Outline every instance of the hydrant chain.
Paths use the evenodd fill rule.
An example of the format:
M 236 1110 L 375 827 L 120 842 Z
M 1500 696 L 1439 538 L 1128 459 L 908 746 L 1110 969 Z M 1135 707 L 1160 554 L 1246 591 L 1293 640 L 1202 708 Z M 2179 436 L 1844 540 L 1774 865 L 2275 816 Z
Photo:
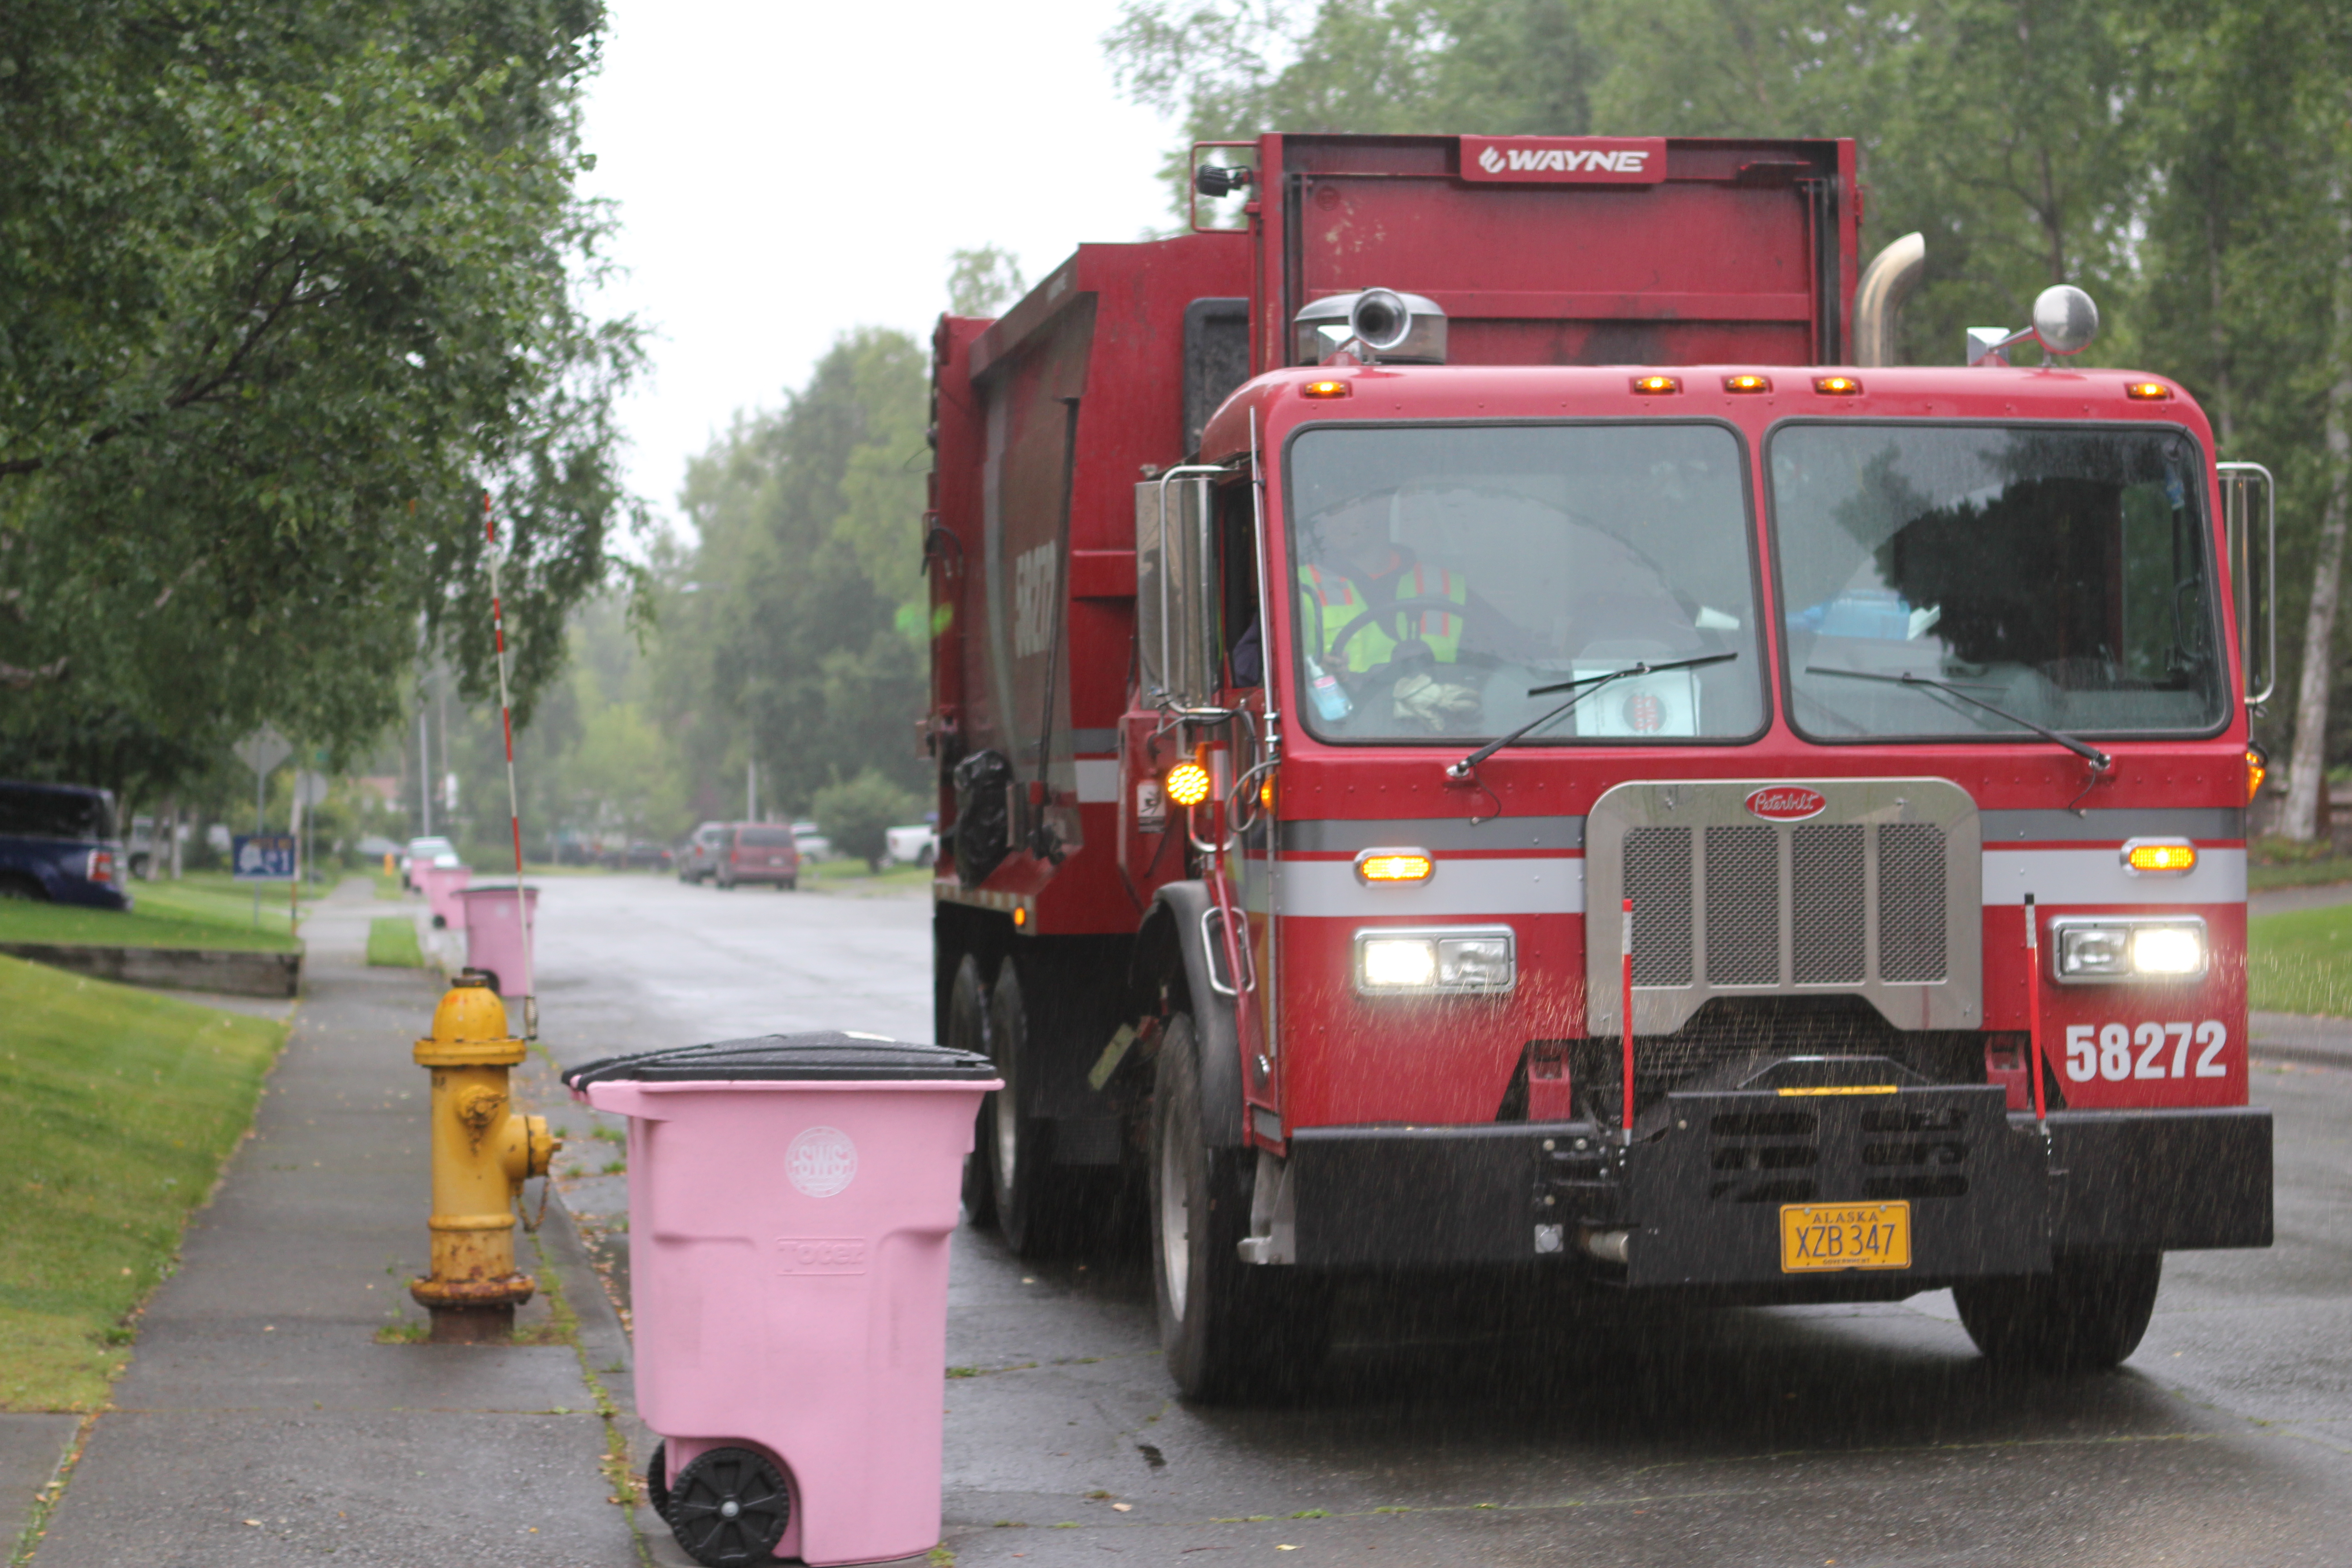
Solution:
M 546 1175 L 558 1145 L 544 1118 L 510 1113 L 509 1071 L 525 1058 L 526 1043 L 509 1035 L 504 1005 L 481 976 L 460 976 L 436 1007 L 432 1036 L 415 1042 L 415 1059 L 432 1072 L 430 1102 L 433 1194 L 431 1272 L 411 1283 L 411 1293 L 431 1314 L 436 1342 L 500 1341 L 510 1331 L 514 1308 L 532 1297 L 536 1282 L 514 1265 L 515 1204 L 529 1178 Z

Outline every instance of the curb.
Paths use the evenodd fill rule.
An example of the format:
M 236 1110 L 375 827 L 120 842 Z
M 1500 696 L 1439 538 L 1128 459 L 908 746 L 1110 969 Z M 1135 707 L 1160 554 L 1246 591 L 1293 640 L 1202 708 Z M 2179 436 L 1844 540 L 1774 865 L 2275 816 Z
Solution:
M 151 948 L 102 945 L 33 943 L 0 943 L 0 953 L 94 978 L 138 986 L 269 997 L 295 997 L 299 992 L 304 953 L 234 950 Z
M 2352 1068 L 2352 1019 L 2285 1014 L 2254 1013 L 2250 1019 L 2250 1058 L 2308 1065 Z

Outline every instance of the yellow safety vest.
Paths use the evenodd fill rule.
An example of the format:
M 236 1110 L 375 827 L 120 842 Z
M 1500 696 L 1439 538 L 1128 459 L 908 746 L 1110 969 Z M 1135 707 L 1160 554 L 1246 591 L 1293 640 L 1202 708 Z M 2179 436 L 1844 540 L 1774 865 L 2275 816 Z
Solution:
M 1456 662 L 1464 617 L 1456 613 L 1425 609 L 1396 612 L 1354 633 L 1344 651 L 1347 670 L 1359 674 L 1390 662 L 1402 641 L 1416 640 L 1428 646 L 1438 663 Z M 1310 630 L 1311 643 L 1327 665 L 1339 636 L 1371 606 L 1349 577 L 1323 571 L 1310 563 L 1299 566 L 1302 621 Z M 1397 598 L 1444 598 L 1466 606 L 1467 581 L 1448 570 L 1415 563 L 1399 577 Z

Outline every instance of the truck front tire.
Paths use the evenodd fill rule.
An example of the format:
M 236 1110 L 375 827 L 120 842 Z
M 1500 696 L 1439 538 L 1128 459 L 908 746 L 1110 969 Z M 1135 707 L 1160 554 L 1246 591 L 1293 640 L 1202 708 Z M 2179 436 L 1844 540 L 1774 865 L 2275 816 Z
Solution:
M 1953 1288 L 1962 1323 L 1985 1357 L 1995 1363 L 2057 1372 L 2104 1371 L 2118 1365 L 2137 1349 L 2148 1324 L 2160 1280 L 2162 1256 L 2158 1251 L 2060 1256 L 2050 1275 L 1975 1281 Z
M 1190 1016 L 1171 1016 L 1161 1036 L 1151 1113 L 1149 1163 L 1150 1244 L 1159 1324 L 1166 1364 L 1184 1396 L 1212 1403 L 1244 1402 L 1289 1393 L 1319 1363 L 1328 1333 L 1328 1293 L 1322 1281 L 1302 1279 L 1288 1267 L 1244 1265 L 1236 1248 L 1248 1233 L 1254 1150 L 1207 1148 L 1203 1135 L 1195 1031 Z

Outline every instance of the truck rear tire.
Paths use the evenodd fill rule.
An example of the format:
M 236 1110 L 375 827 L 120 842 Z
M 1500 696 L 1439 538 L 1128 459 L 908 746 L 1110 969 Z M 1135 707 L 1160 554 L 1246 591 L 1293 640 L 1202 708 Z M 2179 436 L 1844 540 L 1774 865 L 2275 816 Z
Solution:
M 1984 1355 L 1993 1363 L 2055 1372 L 2103 1371 L 2118 1365 L 2137 1348 L 2148 1324 L 2160 1280 L 2161 1252 L 2061 1256 L 2050 1275 L 1976 1281 L 1953 1288 L 1961 1322 Z
M 950 986 L 945 1043 L 953 1049 L 992 1058 L 987 1029 L 988 998 L 977 959 L 968 953 L 960 961 Z M 985 1096 L 976 1116 L 973 1149 L 965 1161 L 962 1183 L 962 1200 L 969 1221 L 976 1226 L 988 1227 L 995 1222 L 995 1206 L 991 1173 L 993 1104 L 995 1094 Z
M 1002 964 L 988 1000 L 988 1034 L 997 1071 L 1006 1087 L 986 1098 L 982 1125 L 982 1151 L 988 1158 L 994 1212 L 999 1231 L 1014 1254 L 1024 1258 L 1045 1258 L 1066 1248 L 1076 1237 L 1082 1189 L 1076 1171 L 1053 1165 L 1049 1121 L 1022 1112 L 1022 1077 L 1034 1066 L 1028 1053 L 1029 1016 L 1014 962 L 1009 956 Z
M 1241 1263 L 1236 1247 L 1248 1234 L 1254 1149 L 1210 1149 L 1204 1141 L 1195 1030 L 1188 1014 L 1175 1014 L 1162 1032 L 1151 1112 L 1149 1173 L 1150 1245 L 1158 1318 L 1166 1364 L 1183 1396 L 1209 1403 L 1247 1403 L 1291 1394 L 1321 1362 L 1328 1334 L 1329 1296 L 1324 1282 L 1301 1276 L 1289 1265 L 1256 1266 Z

